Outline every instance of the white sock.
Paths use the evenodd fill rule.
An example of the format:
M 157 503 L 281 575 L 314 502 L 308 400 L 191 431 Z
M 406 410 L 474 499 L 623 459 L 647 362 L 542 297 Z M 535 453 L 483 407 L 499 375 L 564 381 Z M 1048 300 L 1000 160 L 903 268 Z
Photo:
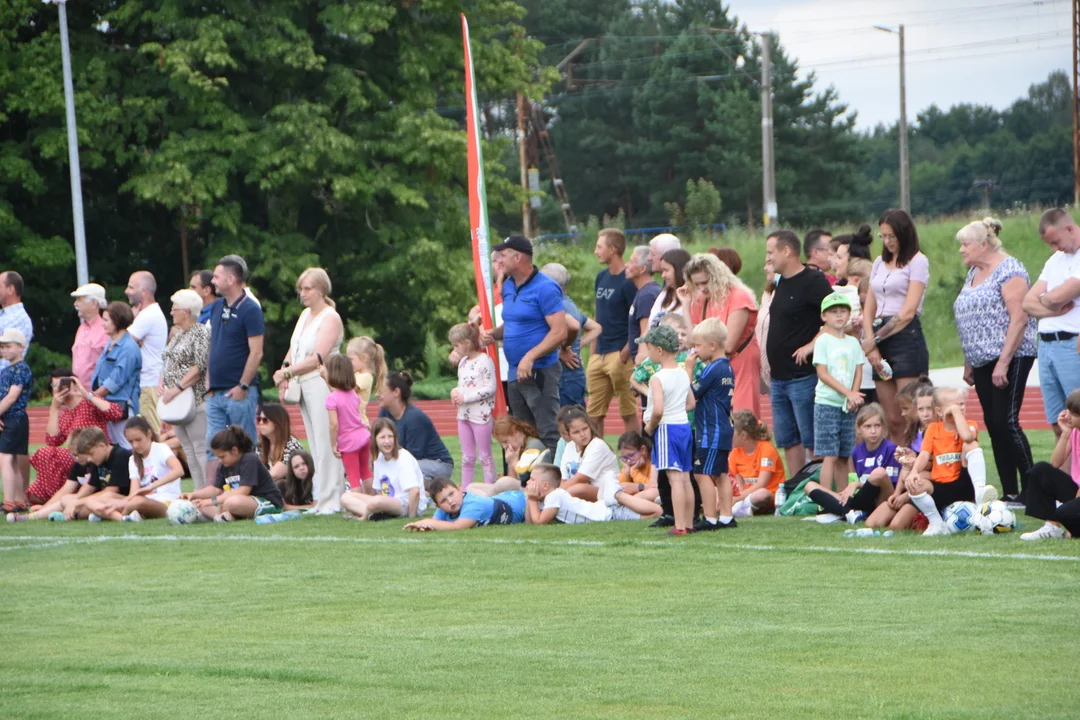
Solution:
M 709 524 L 713 524 L 713 525 L 717 524 L 717 519 L 712 517 L 704 516 L 704 518 Z
M 909 495 L 910 499 L 915 506 L 925 515 L 931 524 L 940 523 L 944 522 L 931 495 L 926 493 L 917 495 Z
M 974 499 L 977 504 L 981 504 L 984 490 L 986 486 L 986 469 L 984 453 L 980 447 L 968 453 L 966 457 L 968 471 L 974 491 Z
M 718 522 L 724 524 L 728 524 L 733 520 L 733 516 L 718 516 Z

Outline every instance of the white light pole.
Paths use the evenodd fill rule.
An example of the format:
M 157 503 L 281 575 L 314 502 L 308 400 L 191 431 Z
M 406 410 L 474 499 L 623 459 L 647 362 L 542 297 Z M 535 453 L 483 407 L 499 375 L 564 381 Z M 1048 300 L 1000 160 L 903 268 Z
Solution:
M 58 8 L 61 39 L 62 60 L 70 175 L 77 275 L 77 282 L 80 286 L 89 282 L 88 274 L 81 182 L 73 85 L 66 13 L 66 0 L 51 0 Z M 44 0 L 47 4 L 50 0 Z
M 900 187 L 900 204 L 902 209 L 911 212 L 907 132 L 906 111 L 905 51 L 904 30 L 904 25 L 900 24 L 897 31 L 884 26 L 874 25 L 875 29 L 892 34 L 897 34 L 899 38 L 900 105 L 900 112 L 898 128 L 899 140 Z

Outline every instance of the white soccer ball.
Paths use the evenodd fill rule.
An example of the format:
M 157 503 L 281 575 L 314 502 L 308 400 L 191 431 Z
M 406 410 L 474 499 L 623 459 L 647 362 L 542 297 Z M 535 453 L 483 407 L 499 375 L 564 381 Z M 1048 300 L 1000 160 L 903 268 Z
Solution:
M 998 534 L 1010 532 L 1014 530 L 1017 524 L 1016 515 L 1002 502 L 996 500 L 983 504 L 979 510 L 980 514 L 988 521 L 988 528 L 983 529 L 984 534 Z
M 167 520 L 170 525 L 183 525 L 192 524 L 198 522 L 201 514 L 194 504 L 187 500 L 177 500 L 170 503 L 167 512 Z
M 951 503 L 945 510 L 944 521 L 951 534 L 967 532 L 977 529 L 975 521 L 979 511 L 976 505 L 968 500 Z

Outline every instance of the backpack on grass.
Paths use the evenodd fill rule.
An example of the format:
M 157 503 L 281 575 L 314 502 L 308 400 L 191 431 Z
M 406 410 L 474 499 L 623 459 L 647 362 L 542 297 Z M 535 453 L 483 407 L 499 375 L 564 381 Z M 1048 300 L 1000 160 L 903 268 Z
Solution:
M 787 496 L 785 501 L 778 511 L 781 516 L 807 516 L 819 514 L 819 506 L 807 496 L 805 490 L 806 484 L 811 481 L 819 481 L 822 460 L 816 460 L 805 465 L 794 475 L 785 482 L 784 486 Z

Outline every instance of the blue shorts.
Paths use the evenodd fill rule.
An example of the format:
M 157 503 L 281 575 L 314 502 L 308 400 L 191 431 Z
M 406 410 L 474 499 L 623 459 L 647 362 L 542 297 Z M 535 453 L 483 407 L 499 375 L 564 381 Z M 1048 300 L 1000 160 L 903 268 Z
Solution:
M 729 450 L 719 449 L 715 448 L 709 449 L 699 447 L 695 449 L 694 458 L 694 465 L 693 472 L 696 474 L 701 474 L 715 477 L 728 472 L 728 468 Z
M 1048 341 L 1040 339 L 1038 348 L 1039 376 L 1047 424 L 1052 426 L 1056 425 L 1058 415 L 1065 409 L 1065 402 L 1069 393 L 1080 386 L 1080 357 L 1077 353 L 1076 339 L 1056 341 Z
M 815 439 L 814 428 L 814 396 L 818 380 L 815 374 L 789 380 L 772 379 L 770 386 L 770 396 L 773 418 L 773 427 L 776 447 L 784 449 L 800 445 L 820 456 L 812 446 Z
M 814 454 L 819 457 L 829 457 L 850 458 L 855 444 L 855 424 L 856 412 L 844 412 L 841 408 L 824 404 L 814 403 Z
M 654 437 L 654 445 L 651 456 L 653 465 L 659 470 L 672 470 L 686 472 L 693 472 L 693 435 L 691 425 L 687 424 L 662 424 L 657 427 Z
M 24 412 L 13 416 L 3 421 L 4 427 L 0 434 L 0 453 L 19 456 L 28 455 L 29 439 L 29 426 L 28 417 Z
M 494 495 L 492 499 L 505 503 L 509 506 L 512 512 L 512 518 L 511 522 L 515 524 L 524 522 L 526 505 L 526 498 L 524 492 L 517 490 L 513 490 Z

